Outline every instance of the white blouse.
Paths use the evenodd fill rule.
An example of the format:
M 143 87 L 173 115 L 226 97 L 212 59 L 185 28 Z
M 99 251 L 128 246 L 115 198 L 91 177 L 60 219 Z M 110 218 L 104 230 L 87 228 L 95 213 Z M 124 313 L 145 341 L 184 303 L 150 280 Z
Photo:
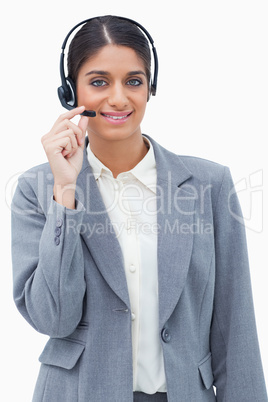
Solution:
M 89 144 L 88 151 L 88 159 L 93 171 L 96 181 L 122 250 L 132 314 L 133 377 L 133 391 L 139 391 L 151 394 L 158 392 L 166 392 L 166 382 L 162 347 L 160 342 L 159 323 L 157 251 L 157 220 L 156 189 L 157 181 L 156 164 L 152 144 L 147 138 L 143 137 L 146 144 L 149 149 L 144 158 L 130 171 L 121 173 L 114 179 L 112 172 L 92 152 Z

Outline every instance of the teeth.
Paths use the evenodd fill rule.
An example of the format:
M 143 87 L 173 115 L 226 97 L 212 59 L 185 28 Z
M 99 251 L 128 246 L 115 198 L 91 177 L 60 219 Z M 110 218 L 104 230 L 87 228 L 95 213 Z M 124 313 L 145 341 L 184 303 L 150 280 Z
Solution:
M 106 117 L 111 118 L 117 120 L 126 118 L 128 115 L 122 116 L 113 116 L 105 114 L 102 114 Z

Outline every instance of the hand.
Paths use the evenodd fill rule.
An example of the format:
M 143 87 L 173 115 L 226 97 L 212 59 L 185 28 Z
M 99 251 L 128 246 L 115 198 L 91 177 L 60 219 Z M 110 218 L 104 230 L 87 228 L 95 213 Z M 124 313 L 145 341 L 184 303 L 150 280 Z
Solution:
M 77 125 L 70 121 L 74 116 L 81 114 L 85 109 L 84 105 L 70 111 L 60 116 L 55 123 L 49 133 L 43 136 L 41 140 L 49 162 L 54 178 L 54 196 L 56 200 L 65 205 L 62 199 L 62 196 L 66 189 L 73 190 L 71 198 L 68 195 L 68 207 L 74 203 L 74 193 L 77 177 L 81 169 L 83 160 L 83 153 L 86 130 L 88 123 L 88 117 L 82 115 L 79 122 Z

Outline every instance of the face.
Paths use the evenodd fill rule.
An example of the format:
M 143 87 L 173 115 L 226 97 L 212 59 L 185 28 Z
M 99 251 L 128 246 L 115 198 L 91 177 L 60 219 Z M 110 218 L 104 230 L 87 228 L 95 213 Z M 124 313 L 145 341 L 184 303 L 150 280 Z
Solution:
M 110 141 L 127 139 L 131 136 L 137 136 L 141 135 L 140 124 L 143 118 L 145 112 L 148 96 L 148 84 L 143 63 L 134 50 L 128 47 L 112 45 L 107 45 L 101 49 L 98 53 L 83 64 L 79 71 L 76 83 L 78 106 L 84 105 L 87 110 L 93 110 L 97 113 L 95 118 L 89 118 L 88 129 L 88 133 L 90 141 L 98 138 L 104 140 Z

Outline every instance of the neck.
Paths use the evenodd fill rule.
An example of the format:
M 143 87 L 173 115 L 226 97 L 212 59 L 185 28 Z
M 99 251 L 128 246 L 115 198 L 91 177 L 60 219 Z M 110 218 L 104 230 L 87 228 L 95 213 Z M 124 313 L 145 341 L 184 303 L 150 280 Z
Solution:
M 88 132 L 90 147 L 92 151 L 95 155 L 104 165 L 110 169 L 115 179 L 120 173 L 128 171 L 134 168 L 144 157 L 148 151 L 147 145 L 145 143 L 141 134 L 133 135 L 129 138 L 117 140 L 107 140 L 90 134 Z

